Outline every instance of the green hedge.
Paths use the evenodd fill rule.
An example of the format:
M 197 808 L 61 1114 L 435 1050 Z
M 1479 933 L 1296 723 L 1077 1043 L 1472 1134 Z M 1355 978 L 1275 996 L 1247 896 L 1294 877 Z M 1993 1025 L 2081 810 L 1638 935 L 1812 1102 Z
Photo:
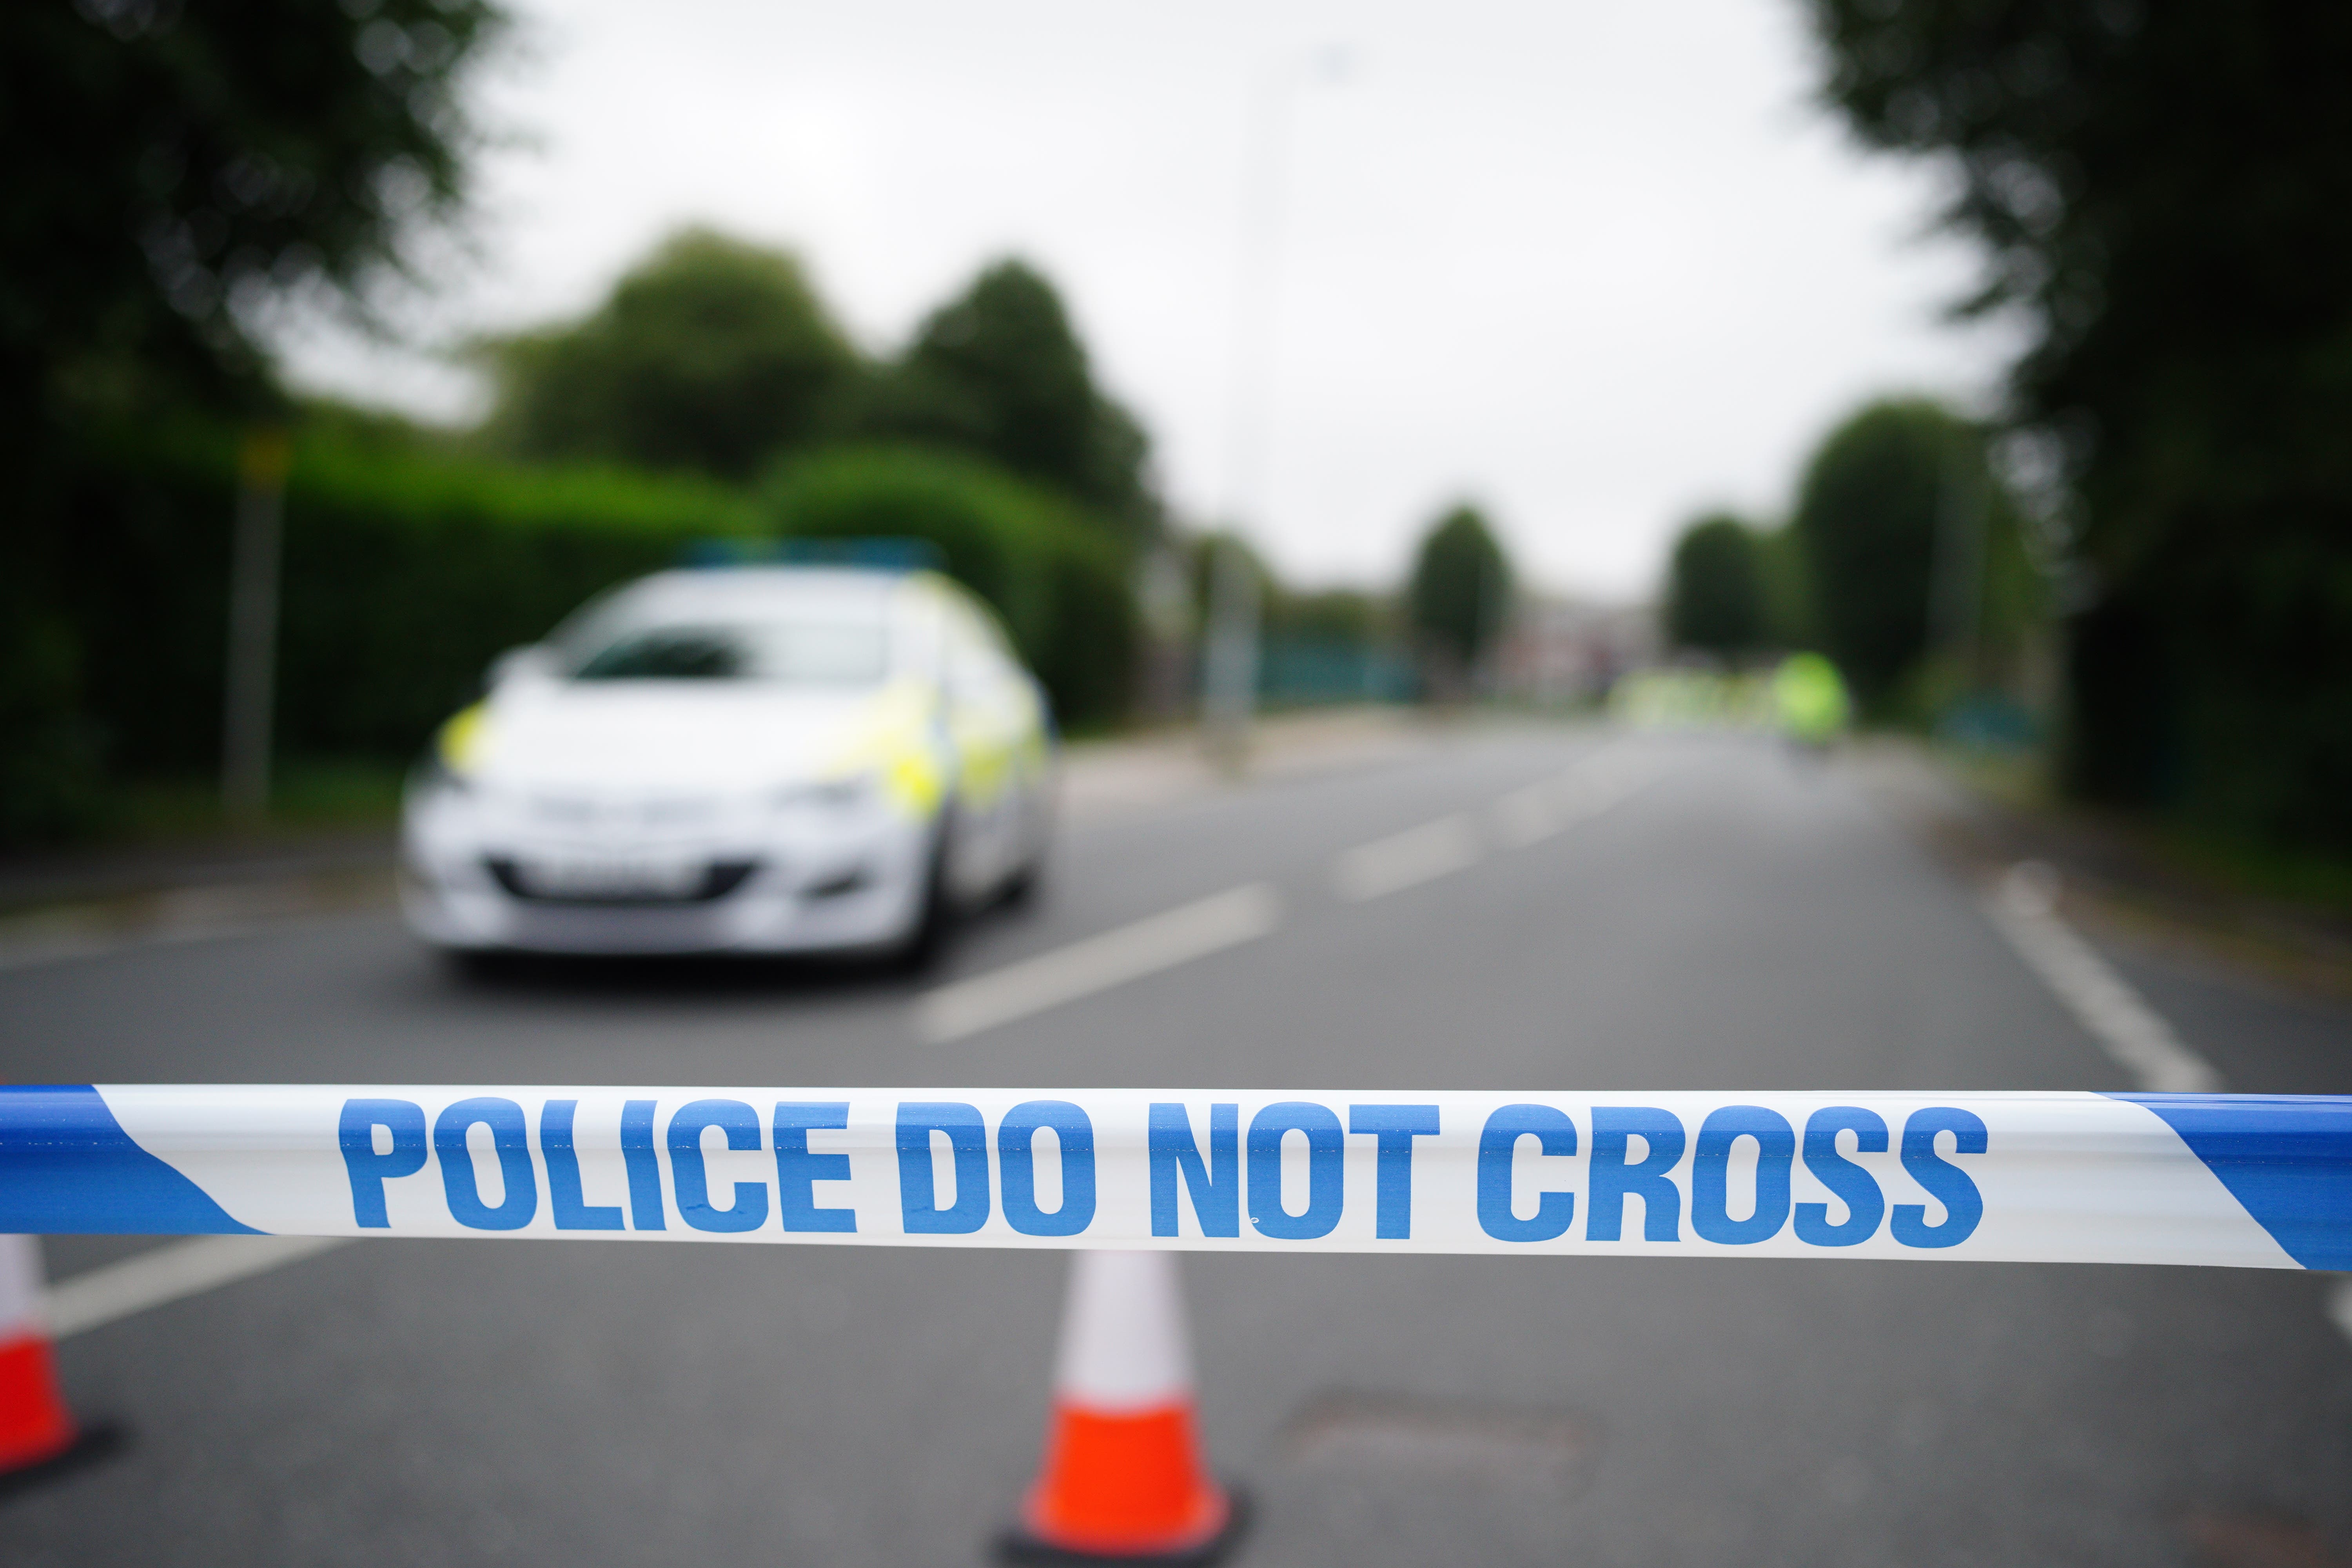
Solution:
M 1126 707 L 1137 626 L 1121 557 L 1066 505 L 980 462 L 907 448 L 857 448 L 813 458 L 784 472 L 756 496 L 709 482 L 583 467 L 529 467 L 380 447 L 316 434 L 298 439 L 287 492 L 277 735 L 281 753 L 404 759 L 477 689 L 485 666 L 502 649 L 535 639 L 599 589 L 674 563 L 695 541 L 729 537 L 915 535 L 937 544 L 950 571 L 996 606 L 1068 723 L 1104 723 Z M 78 455 L 59 506 L 53 600 L 65 645 L 42 654 L 68 674 L 49 681 L 76 747 L 105 779 L 188 775 L 217 765 L 227 569 L 235 493 L 233 437 L 215 429 L 121 435 Z M 1 837 L 35 838 L 76 826 L 51 804 L 0 801 Z M 27 654 L 0 676 L 19 686 L 36 676 Z
M 476 689 L 487 662 L 504 648 L 536 638 L 588 595 L 612 584 L 671 563 L 692 539 L 753 531 L 757 516 L 740 494 L 715 485 L 590 468 L 530 468 L 298 440 L 287 491 L 276 735 L 281 752 L 404 757 Z M 108 774 L 137 777 L 211 768 L 217 761 L 228 550 L 235 496 L 233 444 L 223 434 L 183 432 L 90 452 L 71 494 L 63 588 L 81 646 L 81 701 Z

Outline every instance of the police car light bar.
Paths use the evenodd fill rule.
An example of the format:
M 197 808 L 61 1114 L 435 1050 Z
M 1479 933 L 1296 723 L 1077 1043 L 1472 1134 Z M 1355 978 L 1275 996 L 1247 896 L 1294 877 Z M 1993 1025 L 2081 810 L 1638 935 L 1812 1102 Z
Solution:
M 710 539 L 693 542 L 682 552 L 681 563 L 690 568 L 715 569 L 770 565 L 845 567 L 899 573 L 943 569 L 943 554 L 931 541 L 911 537 L 850 538 Z

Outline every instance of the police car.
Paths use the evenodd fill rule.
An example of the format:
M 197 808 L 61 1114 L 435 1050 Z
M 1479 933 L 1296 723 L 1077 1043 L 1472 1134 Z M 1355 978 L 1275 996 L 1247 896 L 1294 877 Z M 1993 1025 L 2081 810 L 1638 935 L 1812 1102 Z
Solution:
M 484 699 L 449 720 L 410 780 L 403 809 L 403 905 L 411 927 L 428 943 L 462 953 L 520 950 L 573 954 L 868 950 L 921 960 L 953 911 L 1025 893 L 1034 883 L 1048 838 L 1055 749 L 1045 700 L 984 605 L 936 572 L 767 565 L 670 571 L 625 585 L 583 607 L 543 642 L 499 658 Z

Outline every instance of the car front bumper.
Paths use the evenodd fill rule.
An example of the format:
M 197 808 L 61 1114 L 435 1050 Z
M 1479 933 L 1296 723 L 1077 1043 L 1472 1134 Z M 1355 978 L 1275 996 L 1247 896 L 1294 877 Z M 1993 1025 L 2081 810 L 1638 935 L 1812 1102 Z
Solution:
M 930 825 L 880 812 L 850 828 L 821 833 L 787 831 L 688 844 L 593 846 L 595 854 L 650 854 L 690 868 L 681 889 L 667 896 L 614 898 L 539 892 L 515 867 L 556 860 L 584 847 L 479 830 L 412 812 L 404 826 L 400 901 L 411 930 L 432 945 L 460 951 L 509 950 L 575 954 L 824 952 L 886 946 L 910 932 L 923 914 L 932 834 Z

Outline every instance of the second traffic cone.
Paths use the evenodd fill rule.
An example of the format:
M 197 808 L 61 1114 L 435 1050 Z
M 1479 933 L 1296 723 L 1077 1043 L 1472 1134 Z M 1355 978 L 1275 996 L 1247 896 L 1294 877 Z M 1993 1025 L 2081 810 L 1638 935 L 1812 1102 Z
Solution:
M 0 1236 L 0 1477 L 55 1459 L 74 1447 L 79 1434 L 58 1390 L 49 1340 L 41 1312 L 42 1274 L 37 1242 L 28 1236 Z
M 1206 1471 L 1197 1432 L 1188 1340 L 1173 1253 L 1086 1251 L 1074 1254 L 1042 1471 L 1024 1499 L 1018 1527 L 1001 1542 L 1005 1555 L 1016 1562 L 1198 1564 L 1212 1563 L 1232 1544 L 1242 1524 L 1238 1503 Z

